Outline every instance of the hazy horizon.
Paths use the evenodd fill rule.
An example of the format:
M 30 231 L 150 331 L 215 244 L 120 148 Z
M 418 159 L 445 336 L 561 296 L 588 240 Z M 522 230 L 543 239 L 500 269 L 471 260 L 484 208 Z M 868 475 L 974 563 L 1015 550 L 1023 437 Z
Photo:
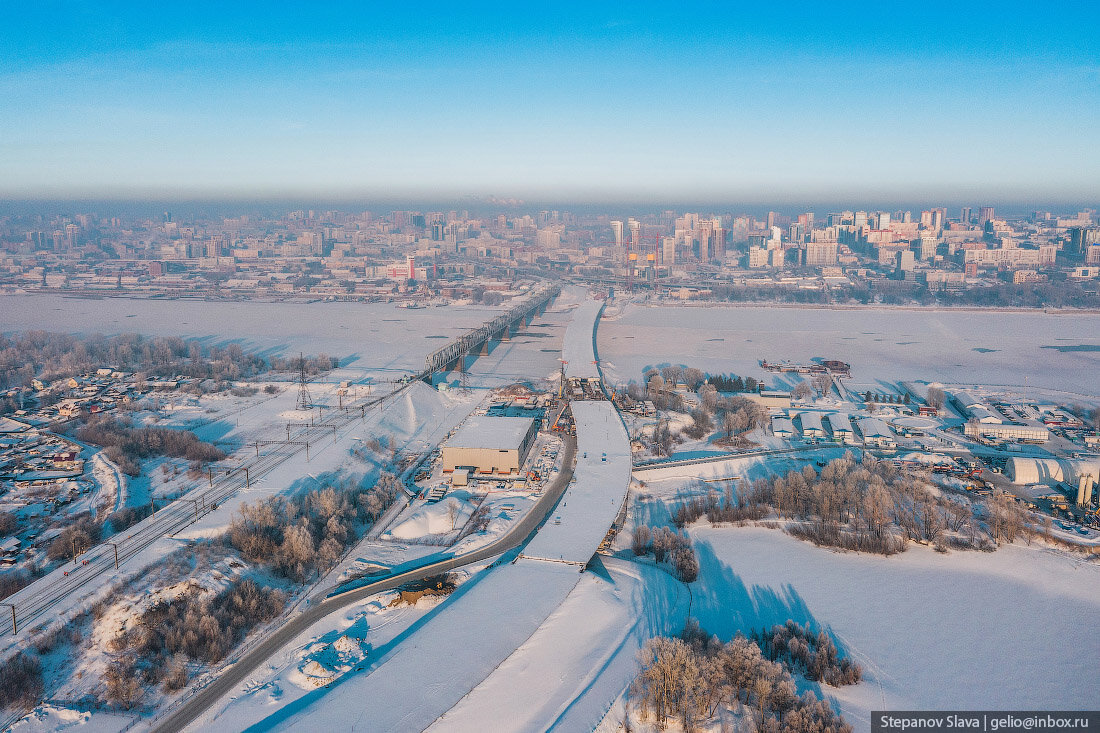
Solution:
M 0 199 L 0 216 L 63 216 L 87 212 L 103 216 L 160 217 L 166 210 L 175 218 L 248 215 L 275 216 L 294 210 L 332 210 L 350 213 L 367 211 L 383 215 L 395 210 L 437 211 L 466 210 L 474 216 L 511 211 L 518 215 L 545 210 L 559 210 L 581 215 L 617 217 L 659 214 L 665 211 L 714 213 L 763 217 L 770 211 L 791 216 L 807 212 L 821 215 L 848 210 L 919 212 L 933 207 L 946 207 L 950 218 L 962 207 L 994 206 L 998 217 L 1024 217 L 1035 211 L 1070 214 L 1085 209 L 1100 210 L 1100 201 L 1000 201 L 996 199 L 883 201 L 857 199 L 834 201 L 784 201 L 779 199 L 769 202 L 707 200 L 683 201 L 580 200 L 540 201 L 491 199 L 471 196 L 447 199 L 411 198 L 302 196 L 282 198 L 106 198 L 50 198 Z

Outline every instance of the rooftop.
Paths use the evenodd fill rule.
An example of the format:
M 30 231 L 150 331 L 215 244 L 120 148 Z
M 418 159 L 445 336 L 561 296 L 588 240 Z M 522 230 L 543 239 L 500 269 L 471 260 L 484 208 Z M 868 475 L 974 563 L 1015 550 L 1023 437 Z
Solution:
M 531 427 L 535 419 L 528 417 L 507 417 L 473 416 L 468 418 L 459 430 L 447 443 L 447 447 L 464 448 L 510 449 L 518 447 Z

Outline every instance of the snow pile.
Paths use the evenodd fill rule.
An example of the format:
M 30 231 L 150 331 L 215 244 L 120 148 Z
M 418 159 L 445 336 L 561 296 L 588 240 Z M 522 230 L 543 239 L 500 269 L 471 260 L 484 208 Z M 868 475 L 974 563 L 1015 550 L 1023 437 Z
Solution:
M 899 461 L 906 462 L 920 463 L 930 465 L 945 464 L 949 464 L 953 463 L 953 459 L 944 454 L 934 453 L 911 452 L 897 456 Z
M 473 512 L 473 505 L 456 494 L 455 492 L 449 495 L 438 503 L 426 505 L 412 512 L 409 517 L 391 529 L 387 534 L 395 539 L 413 539 L 431 535 L 445 534 L 463 526 Z
M 91 712 L 76 710 L 47 704 L 40 706 L 9 728 L 12 733 L 28 733 L 40 731 L 49 731 L 53 732 L 79 728 L 82 731 L 93 731 L 97 733 L 105 733 L 127 729 L 132 724 L 133 716 L 97 711 L 93 719 Z
M 326 685 L 364 660 L 370 651 L 370 645 L 359 638 L 343 634 L 330 644 L 315 645 L 316 648 L 307 649 L 307 657 L 289 677 L 290 681 L 302 688 L 308 690 Z
M 391 400 L 377 426 L 377 433 L 393 435 L 401 443 L 416 441 L 426 445 L 434 444 L 431 438 L 441 428 L 456 421 L 453 414 L 458 407 L 464 408 L 463 417 L 473 401 L 481 399 L 484 395 L 472 394 L 464 395 L 453 391 L 444 393 L 436 390 L 421 381 L 414 381 L 402 393 Z

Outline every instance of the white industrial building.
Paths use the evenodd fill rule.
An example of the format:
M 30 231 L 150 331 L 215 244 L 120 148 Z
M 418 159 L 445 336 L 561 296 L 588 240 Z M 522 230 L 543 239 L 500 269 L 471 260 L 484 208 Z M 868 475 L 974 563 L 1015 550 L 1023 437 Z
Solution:
M 973 421 L 967 423 L 964 429 L 964 434 L 969 437 L 993 437 L 1006 440 L 1014 440 L 1038 443 L 1046 442 L 1049 438 L 1049 431 L 1045 426 L 1010 424 L 992 424 Z
M 1003 423 L 1004 419 L 991 410 L 979 399 L 967 392 L 960 391 L 953 394 L 953 401 L 962 413 L 968 418 L 984 424 L 998 424 Z
M 882 448 L 895 448 L 897 444 L 894 434 L 884 422 L 875 417 L 864 417 L 858 420 L 858 427 L 863 439 L 864 445 Z
M 1100 458 L 1076 459 L 1013 457 L 1007 462 L 1006 475 L 1016 484 L 1033 484 L 1038 483 L 1050 485 L 1065 483 L 1076 487 L 1083 477 L 1092 476 L 1094 480 L 1100 478 Z
M 772 431 L 775 436 L 784 439 L 790 439 L 795 433 L 794 425 L 791 420 L 785 417 L 777 417 L 772 418 Z
M 816 412 L 801 412 L 799 416 L 802 434 L 805 438 L 818 439 L 825 437 L 825 432 L 823 427 L 821 414 Z
M 834 440 L 839 443 L 850 443 L 854 442 L 854 433 L 848 413 L 834 413 L 827 416 Z
M 442 453 L 443 471 L 449 471 L 464 468 L 477 473 L 514 473 L 519 471 L 537 435 L 539 425 L 535 419 L 523 417 L 502 417 L 474 416 L 469 418 L 443 448 Z

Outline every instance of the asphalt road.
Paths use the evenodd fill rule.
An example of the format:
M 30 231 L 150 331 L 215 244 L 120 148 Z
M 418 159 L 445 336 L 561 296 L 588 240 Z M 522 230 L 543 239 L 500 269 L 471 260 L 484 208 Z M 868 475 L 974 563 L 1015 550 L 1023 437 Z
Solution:
M 572 479 L 577 439 L 566 435 L 562 470 L 527 514 L 505 534 L 488 545 L 465 554 L 431 563 L 334 596 L 326 597 L 329 590 L 313 596 L 305 610 L 290 619 L 223 672 L 217 679 L 185 702 L 154 728 L 158 733 L 174 733 L 182 730 L 192 723 L 220 698 L 231 691 L 276 652 L 325 616 L 380 592 L 387 591 L 409 582 L 419 580 L 465 565 L 484 560 L 522 545 L 537 531 L 558 501 Z

